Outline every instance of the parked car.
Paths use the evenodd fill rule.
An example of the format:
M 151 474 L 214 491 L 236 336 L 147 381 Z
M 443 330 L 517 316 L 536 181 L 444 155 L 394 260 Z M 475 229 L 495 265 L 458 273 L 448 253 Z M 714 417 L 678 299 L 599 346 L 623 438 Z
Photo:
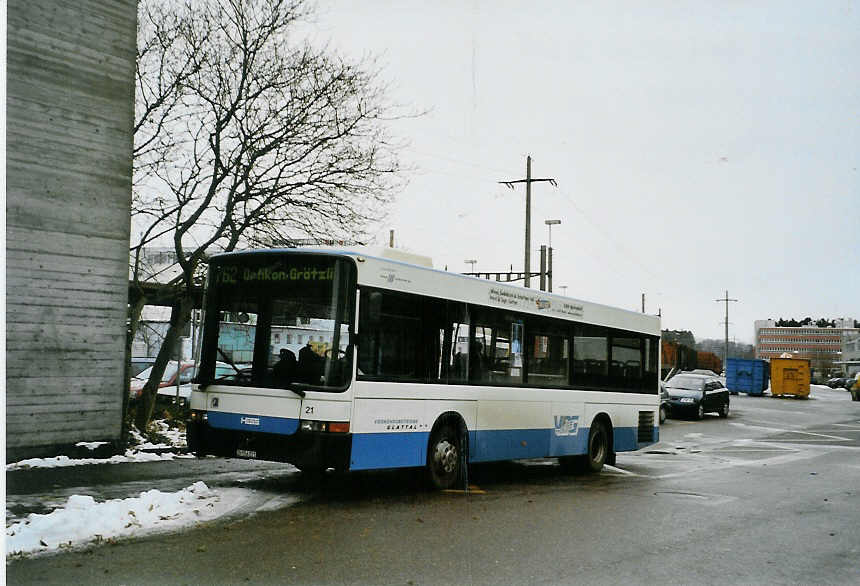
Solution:
M 669 395 L 669 406 L 672 414 L 686 412 L 693 415 L 698 419 L 702 419 L 707 412 L 717 412 L 721 418 L 728 417 L 730 400 L 729 391 L 717 377 L 705 375 L 688 373 L 680 373 L 664 383 Z
M 663 381 L 660 381 L 660 395 L 661 399 L 660 403 L 659 420 L 660 424 L 664 423 L 667 418 L 669 414 L 670 404 L 670 396 L 667 390 Z
M 713 371 L 708 369 L 694 369 L 689 371 L 684 371 L 684 373 L 697 374 L 720 378 L 718 374 Z
M 192 382 L 197 373 L 197 367 L 194 365 L 192 369 L 187 370 L 180 375 L 180 384 L 178 390 L 179 405 L 187 402 L 190 398 L 192 387 Z M 224 380 L 228 380 L 235 376 L 238 372 L 230 365 L 223 362 L 216 362 L 215 371 L 215 379 Z M 177 397 L 177 388 L 174 376 L 173 383 L 158 387 L 156 398 L 158 400 L 175 400 Z M 237 368 L 242 368 L 237 365 Z
M 834 389 L 841 388 L 850 389 L 850 387 L 854 381 L 854 377 L 835 377 L 829 379 L 826 383 L 829 387 Z
M 142 371 L 153 365 L 155 361 L 155 357 L 132 357 L 130 364 L 130 376 L 135 377 L 139 375 Z
M 152 371 L 152 365 L 139 373 L 131 379 L 130 386 L 130 398 L 134 399 L 139 397 L 145 384 L 148 381 Z M 176 385 L 177 367 L 177 361 L 169 361 L 159 384 L 159 388 Z M 179 384 L 190 383 L 196 372 L 195 366 L 194 362 L 189 361 L 182 362 L 179 371 Z

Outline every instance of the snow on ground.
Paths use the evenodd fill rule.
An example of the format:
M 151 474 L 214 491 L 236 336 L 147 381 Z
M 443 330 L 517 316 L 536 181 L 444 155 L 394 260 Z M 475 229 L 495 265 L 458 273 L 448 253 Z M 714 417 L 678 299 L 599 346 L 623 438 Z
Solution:
M 38 458 L 28 459 L 6 465 L 7 471 L 31 468 L 42 468 L 99 464 L 113 464 L 135 462 L 166 461 L 181 458 L 194 458 L 194 454 L 177 454 L 172 452 L 159 454 L 142 452 L 130 448 L 124 455 L 116 455 L 105 459 L 85 458 L 73 459 L 63 455 L 49 458 Z
M 5 543 L 7 556 L 41 553 L 91 544 L 97 544 L 110 539 L 138 536 L 159 531 L 173 530 L 200 522 L 212 520 L 236 509 L 249 499 L 250 493 L 243 489 L 227 489 L 211 490 L 201 481 L 175 493 L 166 493 L 156 490 L 143 491 L 138 497 L 97 502 L 90 496 L 72 495 L 64 505 L 47 514 L 31 514 L 24 520 L 13 524 L 6 528 Z
M 146 441 L 136 428 L 131 428 L 131 435 L 138 444 L 137 449 L 170 448 L 184 448 L 186 445 L 186 432 L 170 427 L 165 420 L 157 420 L 153 422 L 156 427 L 157 433 L 167 439 L 169 443 L 153 444 Z
M 92 451 L 100 447 L 101 446 L 106 445 L 110 442 L 79 442 L 74 445 L 77 447 L 81 447 L 86 448 Z
M 242 488 L 229 488 L 209 489 L 204 482 L 199 481 L 175 493 L 167 493 L 156 490 L 141 492 L 138 497 L 107 500 L 98 503 L 93 497 L 76 494 L 69 496 L 65 503 L 46 514 L 32 513 L 22 520 L 7 520 L 5 547 L 7 558 L 37 554 L 101 543 L 118 538 L 139 537 L 150 533 L 176 530 L 249 508 L 253 510 L 273 510 L 298 502 L 296 495 L 269 495 Z M 139 450 L 185 448 L 185 433 L 169 428 L 165 421 L 155 421 L 159 434 L 167 438 L 169 443 L 153 444 L 148 442 L 136 430 L 132 430 L 132 443 L 137 445 L 123 454 L 104 459 L 86 458 L 73 459 L 66 456 L 30 459 L 6 465 L 7 471 L 31 468 L 171 460 L 175 458 L 195 458 L 189 454 L 164 453 L 156 454 Z M 104 442 L 82 442 L 77 446 L 92 450 L 97 449 Z
M 48 458 L 33 458 L 5 465 L 7 471 L 31 468 L 48 468 L 66 466 L 76 466 L 98 464 L 113 464 L 135 462 L 165 461 L 180 458 L 195 458 L 190 454 L 179 454 L 171 452 L 161 453 L 150 453 L 142 450 L 181 448 L 186 446 L 185 432 L 172 428 L 163 420 L 154 421 L 158 434 L 166 438 L 168 443 L 153 444 L 147 441 L 135 428 L 131 429 L 131 442 L 135 446 L 130 448 L 122 455 L 115 455 L 109 458 L 98 459 L 94 458 L 70 458 L 64 455 Z M 76 446 L 94 450 L 107 442 L 79 442 Z

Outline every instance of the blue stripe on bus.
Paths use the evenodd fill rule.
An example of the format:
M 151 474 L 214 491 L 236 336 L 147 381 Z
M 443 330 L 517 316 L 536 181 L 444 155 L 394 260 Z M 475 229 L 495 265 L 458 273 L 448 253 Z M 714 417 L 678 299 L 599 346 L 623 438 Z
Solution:
M 555 435 L 554 430 L 549 430 L 551 435 L 550 444 L 551 449 L 549 453 L 549 457 L 554 457 L 583 454 L 587 452 L 587 445 L 589 430 L 588 428 L 580 428 L 577 434 L 573 435 L 565 435 L 559 436 Z
M 625 428 L 613 428 L 613 447 L 616 452 L 637 450 L 638 446 L 637 440 L 638 428 L 627 427 Z
M 475 441 L 470 447 L 470 462 L 483 462 L 503 460 L 537 458 L 545 457 L 549 454 L 550 440 L 553 430 L 547 429 L 522 429 L 518 430 L 485 430 L 477 432 Z
M 638 428 L 633 427 L 629 428 L 614 428 L 613 441 L 613 447 L 615 452 L 634 451 L 648 445 L 650 445 L 659 441 L 659 429 L 655 426 L 652 430 L 652 435 L 653 441 L 643 442 L 638 442 Z
M 469 432 L 470 462 L 482 462 L 577 455 L 586 453 L 589 428 L 580 428 L 576 435 L 557 436 L 554 429 L 490 430 Z M 410 432 L 406 433 L 374 433 L 353 435 L 350 470 L 360 470 L 424 466 L 426 462 L 429 432 Z M 613 444 L 615 452 L 632 451 L 654 442 L 637 443 L 637 428 L 614 428 Z M 654 428 L 655 442 L 659 429 Z
M 209 411 L 207 415 L 210 426 L 217 428 L 288 435 L 294 434 L 298 430 L 299 424 L 299 419 L 273 417 L 257 415 L 248 415 L 232 413 Z
M 413 432 L 409 433 L 376 433 L 354 434 L 352 438 L 352 446 L 350 464 L 350 470 L 367 470 L 374 469 L 424 466 L 426 462 L 426 452 L 429 439 L 429 432 Z

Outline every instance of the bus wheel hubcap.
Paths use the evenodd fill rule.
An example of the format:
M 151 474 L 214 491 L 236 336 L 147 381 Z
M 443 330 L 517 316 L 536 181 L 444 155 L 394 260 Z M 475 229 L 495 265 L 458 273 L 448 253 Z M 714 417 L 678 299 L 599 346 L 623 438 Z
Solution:
M 435 460 L 439 466 L 441 468 L 447 473 L 451 473 L 456 469 L 458 456 L 456 446 L 446 440 L 442 440 L 436 445 L 435 456 Z

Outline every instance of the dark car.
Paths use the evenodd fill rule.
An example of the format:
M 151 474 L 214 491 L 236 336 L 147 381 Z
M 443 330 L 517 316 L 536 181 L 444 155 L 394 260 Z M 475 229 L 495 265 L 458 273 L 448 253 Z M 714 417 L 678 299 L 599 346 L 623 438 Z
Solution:
M 718 378 L 707 375 L 680 373 L 664 383 L 669 396 L 669 403 L 670 411 L 674 414 L 685 412 L 694 416 L 698 419 L 702 419 L 706 413 L 713 412 L 718 413 L 721 418 L 728 417 L 730 400 L 729 391 Z
M 849 390 L 854 381 L 854 377 L 835 377 L 829 379 L 826 383 L 828 387 L 835 389 L 839 388 L 843 388 Z

